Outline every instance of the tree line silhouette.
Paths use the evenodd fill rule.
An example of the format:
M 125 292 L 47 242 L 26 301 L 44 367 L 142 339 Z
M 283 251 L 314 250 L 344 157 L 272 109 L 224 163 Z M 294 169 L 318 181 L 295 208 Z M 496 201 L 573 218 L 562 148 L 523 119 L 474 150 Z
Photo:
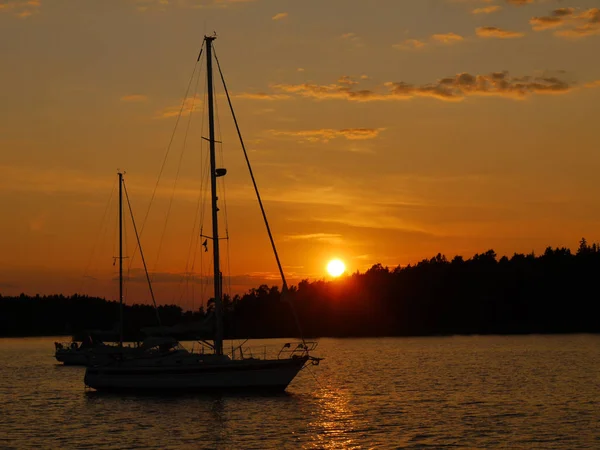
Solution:
M 297 336 L 299 332 L 290 306 L 292 302 L 304 335 L 313 337 L 328 336 L 344 337 L 357 336 L 411 336 L 469 334 L 500 334 L 600 332 L 599 308 L 595 281 L 600 273 L 600 244 L 588 244 L 583 238 L 574 254 L 567 248 L 547 248 L 542 255 L 516 253 L 510 258 L 504 256 L 499 259 L 493 249 L 466 260 L 457 255 L 450 261 L 442 253 L 413 265 L 391 268 L 376 264 L 362 274 L 358 272 L 335 280 L 302 281 L 296 286 L 292 286 L 283 298 L 278 287 L 262 285 L 243 294 L 224 298 L 226 336 L 232 338 Z M 118 312 L 118 302 L 78 295 L 67 297 L 62 295 L 30 297 L 23 295 L 16 297 L 0 297 L 0 336 L 82 334 L 85 330 L 114 328 Z M 156 326 L 155 310 L 149 305 L 125 305 L 124 310 L 125 335 L 138 340 L 141 327 Z M 164 325 L 201 320 L 215 307 L 211 299 L 206 310 L 186 311 L 175 305 L 159 306 L 159 314 Z

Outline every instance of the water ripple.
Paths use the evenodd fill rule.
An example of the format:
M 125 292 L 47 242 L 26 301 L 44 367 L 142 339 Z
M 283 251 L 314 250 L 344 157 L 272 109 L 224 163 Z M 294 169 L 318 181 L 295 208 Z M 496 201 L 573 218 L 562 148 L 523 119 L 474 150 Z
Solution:
M 113 395 L 84 390 L 83 368 L 58 366 L 49 353 L 56 338 L 0 339 L 0 449 L 42 448 L 153 449 L 425 449 L 429 448 L 508 449 L 516 448 L 573 449 L 599 448 L 600 399 L 600 336 L 461 337 L 406 339 L 322 339 L 319 354 L 326 358 L 321 367 L 302 372 L 284 394 L 272 396 L 260 395 Z M 279 341 L 266 341 L 257 345 L 279 345 Z

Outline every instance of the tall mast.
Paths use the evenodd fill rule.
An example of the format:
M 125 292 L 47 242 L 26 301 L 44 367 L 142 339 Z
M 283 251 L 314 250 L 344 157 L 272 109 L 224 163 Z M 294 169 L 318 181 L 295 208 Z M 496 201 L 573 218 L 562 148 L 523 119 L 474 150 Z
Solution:
M 210 157 L 212 212 L 213 244 L 213 271 L 216 331 L 214 341 L 215 352 L 218 356 L 223 354 L 223 310 L 221 286 L 221 278 L 219 248 L 217 190 L 217 173 L 215 149 L 214 116 L 213 82 L 212 65 L 212 43 L 216 38 L 216 36 L 205 36 L 206 48 L 208 101 L 209 127 L 209 139 Z
M 119 184 L 119 309 L 119 347 L 123 347 L 123 226 L 123 219 L 122 215 L 123 209 L 122 196 L 123 178 L 123 173 L 118 172 Z

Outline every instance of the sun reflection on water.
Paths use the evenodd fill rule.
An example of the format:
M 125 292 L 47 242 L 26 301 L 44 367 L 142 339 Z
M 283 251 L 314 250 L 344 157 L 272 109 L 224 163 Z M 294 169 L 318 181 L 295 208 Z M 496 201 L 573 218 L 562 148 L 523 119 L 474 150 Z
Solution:
M 355 412 L 351 406 L 351 395 L 347 390 L 341 389 L 328 389 L 321 392 L 316 404 L 315 410 L 308 424 L 309 433 L 313 441 L 305 448 L 334 449 L 348 449 L 359 448 L 360 446 L 353 438 L 349 437 L 361 427 L 360 415 Z

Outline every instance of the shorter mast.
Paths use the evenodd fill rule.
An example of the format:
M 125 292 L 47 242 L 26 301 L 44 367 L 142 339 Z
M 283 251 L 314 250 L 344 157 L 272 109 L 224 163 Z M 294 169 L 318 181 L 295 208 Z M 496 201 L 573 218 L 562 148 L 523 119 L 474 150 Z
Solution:
M 122 192 L 123 190 L 123 173 L 118 172 L 119 184 L 119 347 L 123 348 L 123 216 Z

